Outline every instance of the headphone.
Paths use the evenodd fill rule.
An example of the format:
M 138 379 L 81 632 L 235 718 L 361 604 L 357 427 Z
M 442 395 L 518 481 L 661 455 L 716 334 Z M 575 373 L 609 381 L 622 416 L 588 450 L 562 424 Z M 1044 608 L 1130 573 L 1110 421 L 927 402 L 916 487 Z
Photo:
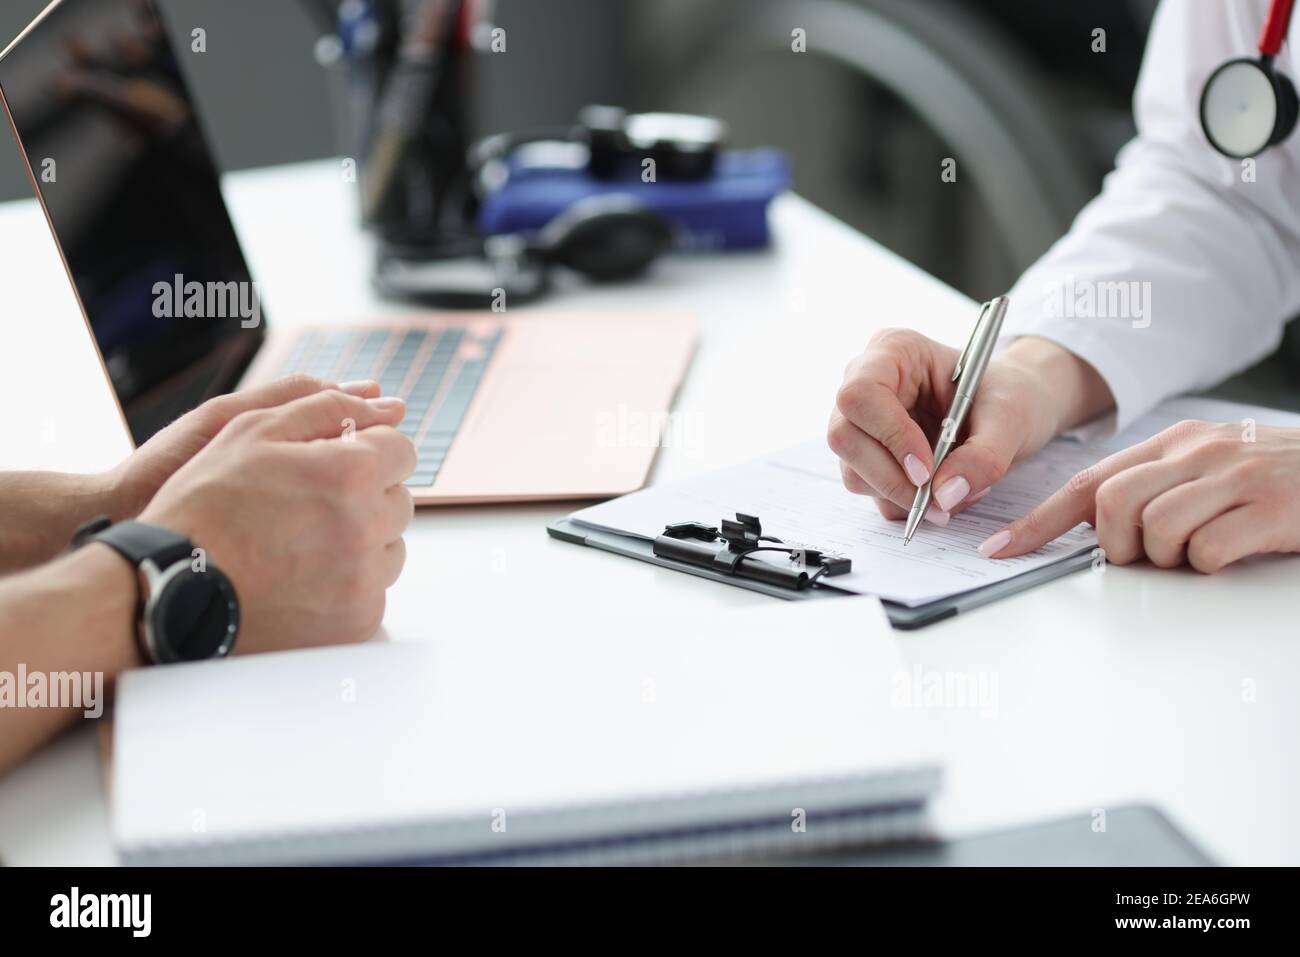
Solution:
M 603 192 L 589 195 L 572 204 L 536 234 L 480 236 L 468 235 L 427 245 L 388 241 L 381 246 L 374 279 L 375 288 L 383 295 L 441 308 L 494 309 L 504 306 L 531 303 L 551 290 L 551 271 L 558 266 L 597 282 L 619 282 L 637 277 L 674 244 L 675 228 L 664 216 L 624 194 Z M 687 182 L 707 180 L 712 174 L 728 133 L 725 124 L 713 118 L 675 114 L 629 114 L 617 107 L 589 106 L 581 110 L 578 126 L 493 135 L 473 147 L 467 160 L 474 196 L 479 200 L 507 177 L 505 165 L 514 152 L 536 143 L 576 143 L 587 148 L 587 172 L 594 180 L 617 182 L 621 177 L 638 175 L 640 161 L 651 156 L 662 179 Z
M 1200 116 L 1203 130 L 1211 145 L 1225 156 L 1235 159 L 1254 157 L 1287 138 L 1295 128 L 1300 111 L 1300 100 L 1293 82 L 1275 69 L 1274 61 L 1288 35 L 1295 0 L 1272 0 L 1258 44 L 1260 58 L 1246 57 L 1231 60 L 1217 68 L 1205 84 L 1200 103 Z
M 551 268 L 561 266 L 599 282 L 616 282 L 636 277 L 673 244 L 674 230 L 665 219 L 624 196 L 592 196 L 576 203 L 535 235 L 503 235 L 445 243 L 435 249 L 386 243 L 381 250 L 373 282 L 380 295 L 416 302 L 436 308 L 486 310 L 534 302 L 551 290 Z

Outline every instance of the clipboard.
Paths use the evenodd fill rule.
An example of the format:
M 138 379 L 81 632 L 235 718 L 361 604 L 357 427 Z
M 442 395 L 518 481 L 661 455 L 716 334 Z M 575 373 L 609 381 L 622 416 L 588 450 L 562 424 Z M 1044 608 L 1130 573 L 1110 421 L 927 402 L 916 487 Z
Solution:
M 553 539 L 593 548 L 785 600 L 836 599 L 855 595 L 826 582 L 801 590 L 794 590 L 719 572 L 707 567 L 675 561 L 654 554 L 652 540 L 594 529 L 566 519 L 548 525 L 547 532 Z M 959 594 L 920 605 L 910 606 L 890 601 L 881 601 L 893 628 L 900 630 L 915 630 L 1090 567 L 1094 561 L 1090 547 L 1069 557 L 1004 581 L 982 586 Z

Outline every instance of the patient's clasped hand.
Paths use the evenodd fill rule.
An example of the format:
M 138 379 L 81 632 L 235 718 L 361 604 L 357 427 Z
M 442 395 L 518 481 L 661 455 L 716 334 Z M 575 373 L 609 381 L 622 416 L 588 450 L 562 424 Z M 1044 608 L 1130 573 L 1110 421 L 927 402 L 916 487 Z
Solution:
M 233 650 L 241 653 L 360 641 L 374 636 L 383 619 L 386 589 L 398 579 L 406 559 L 403 535 L 413 516 L 413 499 L 403 484 L 417 463 L 413 444 L 396 430 L 406 412 L 403 400 L 381 396 L 373 381 L 334 385 L 297 375 L 256 389 L 214 398 L 158 433 L 110 473 L 88 476 L 36 473 L 0 474 L 0 512 L 5 530 L 0 539 L 0 572 L 14 572 L 0 581 L 0 672 L 48 675 L 90 672 L 111 688 L 117 674 L 146 661 L 138 638 L 141 584 L 136 567 L 111 547 L 96 541 L 68 553 L 67 547 L 79 525 L 100 515 L 118 524 L 128 519 L 194 544 L 204 563 L 220 569 L 237 594 L 238 634 Z M 0 708 L 0 771 L 7 769 L 83 713 L 75 707 Z

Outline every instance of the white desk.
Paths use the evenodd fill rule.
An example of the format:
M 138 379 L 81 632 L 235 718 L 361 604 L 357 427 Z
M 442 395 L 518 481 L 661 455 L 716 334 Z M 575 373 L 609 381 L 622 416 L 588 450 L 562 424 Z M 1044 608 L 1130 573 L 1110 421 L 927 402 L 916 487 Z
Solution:
M 1210 854 L 1224 863 L 1300 864 L 1296 737 L 1300 724 L 1300 640 L 1293 609 L 1300 559 L 1281 559 L 1229 570 L 1214 578 L 1142 567 L 1081 574 L 898 639 L 909 667 L 928 672 L 984 673 L 998 682 L 996 713 L 956 707 L 935 712 L 951 754 L 947 782 L 935 812 L 943 832 L 953 835 L 1138 801 L 1158 804 Z M 671 259 L 642 284 L 558 293 L 541 308 L 552 310 L 690 310 L 702 321 L 702 344 L 675 411 L 690 418 L 690 445 L 662 451 L 655 481 L 739 461 L 822 432 L 843 367 L 879 325 L 905 324 L 950 341 L 961 339 L 975 315 L 971 302 L 796 197 L 775 206 L 776 249 L 762 254 Z M 543 526 L 571 509 L 553 505 L 422 510 L 408 536 L 409 558 L 404 578 L 391 592 L 386 632 L 402 641 L 449 630 L 469 640 L 485 620 L 526 629 L 562 650 L 566 628 L 579 616 L 609 624 L 614 641 L 620 619 L 652 609 L 694 610 L 762 604 L 772 599 L 549 540 Z M 0 262 L 5 262 L 6 344 L 0 348 L 0 389 L 7 425 L 37 402 L 43 427 L 15 426 L 27 442 L 5 464 L 102 468 L 126 448 L 70 296 L 60 287 L 58 264 L 33 202 L 0 206 Z M 227 190 L 255 275 L 264 282 L 270 321 L 281 325 L 401 310 L 368 292 L 369 247 L 354 226 L 352 190 L 332 163 L 316 163 L 232 176 Z M 0 858 L 7 864 L 112 863 L 94 734 L 80 728 L 0 782 Z M 768 387 L 749 387 L 743 413 L 733 401 L 736 369 L 745 367 Z

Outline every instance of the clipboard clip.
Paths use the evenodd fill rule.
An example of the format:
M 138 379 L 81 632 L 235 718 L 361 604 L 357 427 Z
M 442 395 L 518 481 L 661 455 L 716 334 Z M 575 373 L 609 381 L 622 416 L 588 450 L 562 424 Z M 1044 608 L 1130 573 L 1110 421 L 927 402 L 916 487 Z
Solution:
M 653 553 L 658 557 L 710 568 L 720 573 L 746 578 L 796 590 L 810 588 L 822 577 L 847 574 L 853 567 L 849 558 L 827 550 L 788 546 L 781 539 L 763 534 L 759 517 L 737 512 L 735 520 L 723 519 L 720 527 L 691 522 L 671 524 L 654 540 Z M 759 552 L 780 552 L 788 555 L 790 564 L 784 565 L 751 557 Z

